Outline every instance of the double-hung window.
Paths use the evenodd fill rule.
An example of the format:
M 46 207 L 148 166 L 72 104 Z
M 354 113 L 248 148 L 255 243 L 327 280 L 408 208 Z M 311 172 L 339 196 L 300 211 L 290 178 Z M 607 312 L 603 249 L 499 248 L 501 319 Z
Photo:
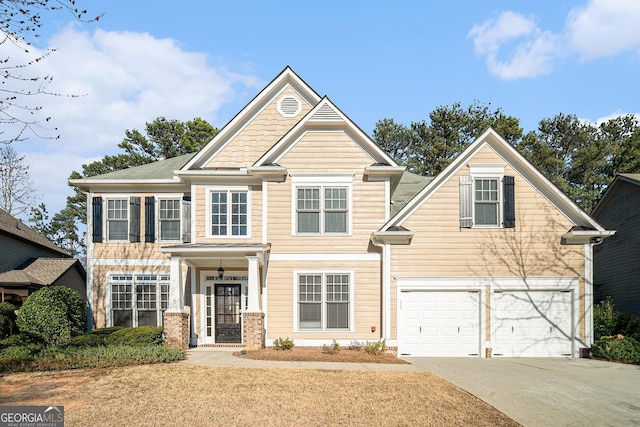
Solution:
M 107 199 L 107 216 L 106 220 L 107 236 L 108 240 L 113 241 L 125 241 L 129 239 L 128 220 L 128 198 L 123 198 L 121 199 Z
M 498 184 L 499 180 L 496 178 L 478 178 L 474 180 L 474 212 L 475 224 L 479 226 L 498 226 L 500 217 L 499 212 L 499 195 Z
M 298 273 L 296 279 L 297 293 L 297 326 L 298 330 L 326 331 L 331 330 L 350 330 L 351 307 L 352 274 L 342 272 L 319 272 L 317 273 Z
M 505 165 L 470 165 L 470 175 L 460 176 L 460 227 L 465 228 L 510 228 L 515 227 L 515 182 L 514 177 L 504 175 Z
M 249 201 L 249 191 L 245 190 L 210 190 L 210 208 L 209 235 L 212 237 L 248 237 L 250 228 Z
M 326 182 L 317 182 L 319 178 L 307 177 L 293 177 L 294 189 L 293 196 L 294 200 L 293 225 L 292 234 L 316 234 L 320 235 L 327 234 L 339 234 L 346 235 L 350 233 L 351 210 L 350 197 L 352 176 L 346 178 L 340 177 L 332 179 L 325 178 Z
M 181 236 L 180 218 L 181 206 L 181 199 L 159 199 L 159 213 L 158 217 L 159 225 L 159 240 L 163 241 L 180 240 Z
M 141 326 L 161 326 L 163 322 L 163 313 L 168 308 L 170 275 L 154 274 L 119 274 L 109 276 L 109 280 L 111 295 L 111 325 L 128 327 Z

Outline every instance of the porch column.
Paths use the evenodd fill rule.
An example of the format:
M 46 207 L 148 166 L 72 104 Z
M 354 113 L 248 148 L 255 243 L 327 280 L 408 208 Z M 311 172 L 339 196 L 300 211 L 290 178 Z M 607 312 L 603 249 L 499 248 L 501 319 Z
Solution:
M 247 256 L 248 266 L 248 308 L 243 314 L 243 339 L 244 347 L 248 349 L 257 349 L 264 348 L 264 314 L 261 310 L 260 305 L 260 286 L 259 265 L 262 259 L 258 256 Z
M 186 350 L 189 346 L 189 315 L 184 308 L 184 278 L 182 272 L 182 260 L 178 257 L 171 257 L 170 266 L 170 279 L 168 309 L 164 313 L 164 324 L 165 342 L 168 346 L 181 348 Z

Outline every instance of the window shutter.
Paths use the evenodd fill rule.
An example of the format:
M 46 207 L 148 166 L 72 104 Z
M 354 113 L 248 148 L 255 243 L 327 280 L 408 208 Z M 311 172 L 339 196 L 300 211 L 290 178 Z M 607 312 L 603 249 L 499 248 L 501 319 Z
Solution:
M 471 176 L 460 176 L 460 228 L 471 228 L 473 225 L 473 200 L 472 187 L 473 181 Z
M 504 176 L 503 181 L 503 228 L 515 228 L 515 181 L 513 176 Z
M 102 197 L 93 197 L 92 204 L 92 242 L 102 242 L 103 237 L 102 236 Z
M 140 197 L 131 197 L 129 201 L 130 210 L 129 237 L 129 242 L 134 243 L 140 242 Z
M 184 196 L 182 203 L 182 239 L 183 243 L 191 243 L 191 196 Z
M 145 197 L 145 242 L 151 243 L 155 242 L 155 199 L 152 195 L 148 197 Z

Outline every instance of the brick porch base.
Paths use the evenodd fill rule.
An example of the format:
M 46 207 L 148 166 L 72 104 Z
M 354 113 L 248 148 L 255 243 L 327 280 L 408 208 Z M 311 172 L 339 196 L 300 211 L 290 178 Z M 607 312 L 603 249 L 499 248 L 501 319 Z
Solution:
M 190 331 L 189 326 L 189 314 L 185 312 L 172 312 L 164 311 L 164 322 L 165 344 L 170 347 L 176 347 L 185 350 L 189 349 L 189 335 Z

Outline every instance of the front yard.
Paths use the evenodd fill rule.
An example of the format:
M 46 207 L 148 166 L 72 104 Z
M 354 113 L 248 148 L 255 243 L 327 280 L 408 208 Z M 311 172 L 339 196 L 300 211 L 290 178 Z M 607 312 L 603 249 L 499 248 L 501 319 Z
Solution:
M 251 425 L 439 425 L 514 426 L 518 424 L 482 401 L 436 376 L 423 372 L 335 371 L 327 370 L 226 368 L 194 366 L 184 363 L 173 363 L 113 368 L 47 372 L 13 373 L 0 376 L 0 406 L 17 405 L 40 405 L 65 406 L 65 426 L 139 426 L 162 425 L 172 426 Z

